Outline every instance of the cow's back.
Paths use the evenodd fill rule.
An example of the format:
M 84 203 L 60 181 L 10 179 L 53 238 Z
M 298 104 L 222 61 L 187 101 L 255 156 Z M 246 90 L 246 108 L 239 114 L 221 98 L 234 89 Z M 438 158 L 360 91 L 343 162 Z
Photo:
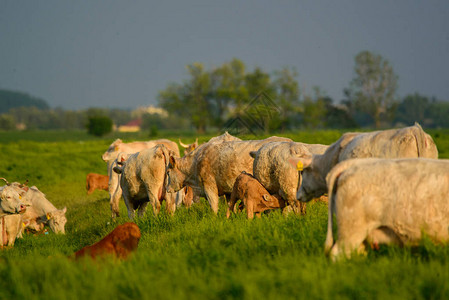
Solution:
M 416 125 L 399 129 L 394 129 L 372 132 L 362 133 L 357 136 L 349 143 L 343 149 L 339 157 L 339 161 L 351 158 L 367 158 L 371 157 L 390 158 L 412 158 L 419 157 L 438 159 L 438 152 L 435 144 L 430 136 L 422 130 L 418 123 Z
M 44 215 L 48 212 L 54 211 L 58 209 L 46 198 L 46 197 L 37 187 L 33 186 L 29 190 L 26 195 L 26 197 L 31 203 L 31 205 L 38 215 Z

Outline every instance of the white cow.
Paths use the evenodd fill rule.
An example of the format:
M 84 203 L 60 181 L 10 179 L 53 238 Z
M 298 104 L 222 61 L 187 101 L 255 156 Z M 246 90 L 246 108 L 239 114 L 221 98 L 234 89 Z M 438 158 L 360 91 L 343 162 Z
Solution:
M 307 201 L 319 197 L 327 192 L 327 187 L 325 178 L 329 171 L 339 162 L 352 158 L 367 158 L 371 157 L 388 158 L 412 158 L 420 157 L 438 159 L 438 152 L 435 144 L 430 135 L 424 132 L 418 123 L 413 126 L 400 129 L 395 129 L 363 133 L 346 133 L 336 142 L 331 145 L 322 155 L 307 156 L 299 158 L 293 158 L 289 160 L 293 165 L 297 166 L 298 170 L 302 170 L 302 181 L 297 194 L 297 199 L 301 201 Z
M 119 201 L 122 195 L 122 193 L 119 182 L 120 182 L 120 175 L 113 171 L 113 168 L 117 166 L 117 161 L 119 153 L 128 154 L 132 154 L 140 151 L 144 149 L 152 148 L 158 144 L 162 144 L 179 156 L 179 149 L 176 143 L 167 139 L 162 139 L 143 142 L 139 141 L 127 143 L 123 143 L 121 139 L 116 139 L 109 147 L 106 152 L 102 155 L 102 159 L 108 164 L 108 173 L 109 179 L 108 188 L 110 199 L 111 214 L 112 218 L 119 216 Z
M 174 213 L 176 206 L 176 193 L 166 193 L 165 187 L 166 177 L 166 169 L 169 163 L 169 159 L 174 153 L 165 146 L 161 144 L 152 148 L 146 149 L 134 154 L 129 155 L 127 159 L 123 162 L 123 166 L 114 167 L 114 171 L 121 174 L 120 183 L 124 200 L 128 210 L 128 215 L 130 219 L 134 219 L 135 210 L 138 210 L 139 216 L 142 216 L 149 202 L 152 205 L 154 214 L 157 215 L 160 209 L 160 205 L 163 199 L 165 199 L 167 209 L 170 213 Z M 184 189 L 178 193 L 185 194 Z
M 196 194 L 206 197 L 212 210 L 217 214 L 219 206 L 219 196 L 225 195 L 228 200 L 232 192 L 235 181 L 242 171 L 251 173 L 253 166 L 253 158 L 248 154 L 252 151 L 256 151 L 266 143 L 277 141 L 291 141 L 291 139 L 273 136 L 262 140 L 251 140 L 241 141 L 235 140 L 223 141 L 222 136 L 211 139 L 208 143 L 203 144 L 189 154 L 181 158 L 171 156 L 168 171 L 167 192 L 177 192 L 185 186 L 191 186 Z M 224 134 L 231 138 L 233 137 L 228 134 Z
M 419 158 L 389 159 L 370 158 L 366 159 L 351 159 L 338 164 L 327 176 L 327 181 L 329 189 L 329 206 L 328 227 L 325 250 L 334 259 L 343 256 L 349 257 L 353 251 L 364 252 L 364 242 L 376 244 L 385 243 L 396 243 L 402 245 L 410 245 L 417 244 L 425 233 L 433 240 L 439 242 L 449 242 L 449 236 L 449 160 L 442 160 Z M 335 213 L 338 230 L 338 239 L 334 245 L 332 232 L 333 220 L 333 213 Z
M 290 206 L 294 208 L 296 212 L 300 212 L 295 208 L 299 207 L 301 213 L 305 213 L 306 209 L 305 203 L 301 202 L 297 203 L 296 195 L 298 188 L 298 183 L 300 182 L 299 173 L 296 168 L 288 163 L 288 158 L 294 156 L 298 157 L 324 153 L 329 146 L 318 144 L 308 144 L 296 142 L 272 142 L 264 145 L 257 151 L 249 152 L 254 159 L 253 166 L 253 176 L 272 194 L 277 194 L 287 201 Z

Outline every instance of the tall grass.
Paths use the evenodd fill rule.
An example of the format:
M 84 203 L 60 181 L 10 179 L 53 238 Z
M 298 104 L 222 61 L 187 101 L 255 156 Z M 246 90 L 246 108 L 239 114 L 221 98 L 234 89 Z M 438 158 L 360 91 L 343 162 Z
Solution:
M 247 220 L 244 214 L 233 215 L 229 220 L 225 218 L 225 204 L 221 202 L 218 216 L 213 215 L 205 200 L 188 210 L 182 206 L 172 217 L 163 211 L 155 218 L 151 212 L 136 221 L 142 232 L 142 238 L 137 252 L 127 261 L 116 261 L 108 259 L 93 262 L 89 260 L 75 261 L 69 257 L 80 248 L 98 241 L 117 225 L 128 221 L 124 203 L 120 203 L 121 216 L 114 223 L 110 218 L 108 194 L 104 191 L 96 191 L 91 195 L 86 195 L 85 177 L 88 172 L 106 173 L 106 166 L 100 156 L 113 139 L 60 140 L 56 135 L 48 141 L 34 141 L 18 136 L 16 141 L 1 142 L 0 147 L 0 176 L 12 181 L 30 180 L 30 184 L 38 186 L 58 208 L 68 206 L 66 235 L 27 235 L 22 239 L 17 240 L 14 248 L 0 252 L 0 299 L 259 299 L 296 299 L 300 298 L 321 299 L 444 299 L 449 297 L 449 247 L 433 244 L 425 239 L 418 248 L 383 247 L 378 251 L 369 250 L 366 257 L 357 257 L 349 261 L 330 263 L 323 253 L 327 221 L 327 205 L 320 202 L 309 204 L 306 216 L 283 216 L 278 210 L 264 216 L 260 219 Z M 286 134 L 295 140 L 311 143 L 333 143 L 341 132 L 325 131 L 321 132 Z M 431 132 L 440 150 L 440 157 L 448 157 L 449 151 L 447 133 Z M 185 142 L 192 142 L 195 136 L 187 136 Z M 200 136 L 200 142 L 209 138 Z

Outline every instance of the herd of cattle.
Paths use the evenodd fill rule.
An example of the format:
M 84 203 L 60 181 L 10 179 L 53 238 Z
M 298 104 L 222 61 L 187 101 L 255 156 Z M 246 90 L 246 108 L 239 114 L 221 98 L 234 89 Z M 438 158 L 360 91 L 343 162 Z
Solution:
M 191 145 L 180 144 L 185 150 L 182 158 L 175 142 L 165 139 L 142 142 L 124 143 L 119 139 L 112 143 L 102 157 L 108 167 L 108 176 L 90 173 L 86 177 L 88 194 L 97 188 L 109 191 L 112 218 L 119 216 L 119 200 L 123 197 L 130 220 L 145 213 L 148 203 L 157 215 L 164 199 L 168 213 L 173 214 L 178 206 L 183 204 L 189 207 L 201 197 L 205 197 L 214 213 L 218 213 L 220 196 L 225 196 L 228 205 L 227 216 L 229 218 L 237 201 L 242 200 L 237 209 L 246 208 L 248 219 L 267 210 L 278 208 L 300 214 L 306 213 L 305 202 L 328 195 L 329 216 L 325 249 L 334 259 L 343 256 L 349 257 L 353 251 L 363 252 L 367 245 L 376 246 L 381 243 L 415 244 L 425 235 L 438 242 L 449 242 L 449 161 L 438 159 L 438 151 L 430 135 L 424 132 L 419 124 L 406 128 L 360 133 L 346 133 L 330 146 L 295 142 L 288 138 L 274 136 L 261 140 L 243 140 L 226 133 L 198 146 L 198 139 Z M 2 245 L 13 245 L 16 235 L 20 235 L 24 226 L 39 232 L 47 223 L 54 232 L 64 233 L 65 209 L 57 210 L 36 187 L 30 187 L 17 183 L 8 184 L 0 188 L 2 216 Z M 335 213 L 338 230 L 338 240 L 334 243 L 332 226 Z

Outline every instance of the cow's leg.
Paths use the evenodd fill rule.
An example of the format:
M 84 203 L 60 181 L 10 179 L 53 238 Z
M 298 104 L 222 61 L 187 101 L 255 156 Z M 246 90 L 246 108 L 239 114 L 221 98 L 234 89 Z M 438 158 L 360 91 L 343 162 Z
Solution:
M 171 215 L 173 215 L 176 209 L 176 199 L 177 193 L 167 193 L 165 194 L 166 206 L 167 212 Z M 183 190 L 182 192 L 184 192 Z
M 128 214 L 129 219 L 133 220 L 135 216 L 135 212 L 133 204 L 130 201 L 131 198 L 127 191 L 123 190 L 122 196 L 123 196 L 125 204 L 127 208 Z
M 305 214 L 306 212 L 306 204 L 297 200 L 296 197 L 296 189 L 294 188 L 291 188 L 287 189 L 282 189 L 279 191 L 279 195 L 288 202 L 289 205 L 295 214 Z
M 119 202 L 122 195 L 122 190 L 119 184 L 116 189 L 112 195 L 110 197 L 110 202 L 112 218 L 114 219 L 120 215 L 119 206 Z
M 114 172 L 111 173 L 108 185 L 108 189 L 110 197 L 111 216 L 114 219 L 119 216 L 119 201 L 122 195 L 122 189 L 120 183 L 120 175 Z
M 160 205 L 161 207 L 160 201 L 165 197 L 163 189 L 164 188 L 157 185 L 151 184 L 145 184 L 145 186 L 150 205 L 152 206 L 154 215 L 157 216 L 160 210 Z M 144 208 L 145 210 L 148 203 L 149 202 L 145 202 L 146 204 Z
M 208 186 L 205 186 L 204 188 L 205 194 L 208 201 L 212 210 L 216 215 L 218 212 L 219 204 L 219 200 L 218 191 L 216 185 L 212 184 Z
M 252 203 L 248 203 L 246 199 L 246 202 L 244 198 L 243 202 L 245 202 L 246 209 L 247 211 L 247 215 L 248 219 L 253 219 L 254 217 L 254 208 Z
M 235 191 L 233 190 L 231 194 L 230 198 L 228 202 L 228 208 L 226 213 L 226 217 L 229 218 L 231 213 L 234 209 L 235 203 L 237 202 L 238 198 L 237 191 Z
M 352 222 L 348 222 L 348 226 L 340 224 L 343 222 L 336 222 L 340 223 L 338 229 L 338 239 L 332 248 L 330 254 L 333 261 L 334 261 L 343 256 L 349 259 L 356 250 L 358 254 L 365 254 L 365 248 L 363 243 L 367 237 L 367 233 L 371 230 L 366 226 L 360 226 L 354 227 Z M 344 221 L 348 221 L 347 219 Z

